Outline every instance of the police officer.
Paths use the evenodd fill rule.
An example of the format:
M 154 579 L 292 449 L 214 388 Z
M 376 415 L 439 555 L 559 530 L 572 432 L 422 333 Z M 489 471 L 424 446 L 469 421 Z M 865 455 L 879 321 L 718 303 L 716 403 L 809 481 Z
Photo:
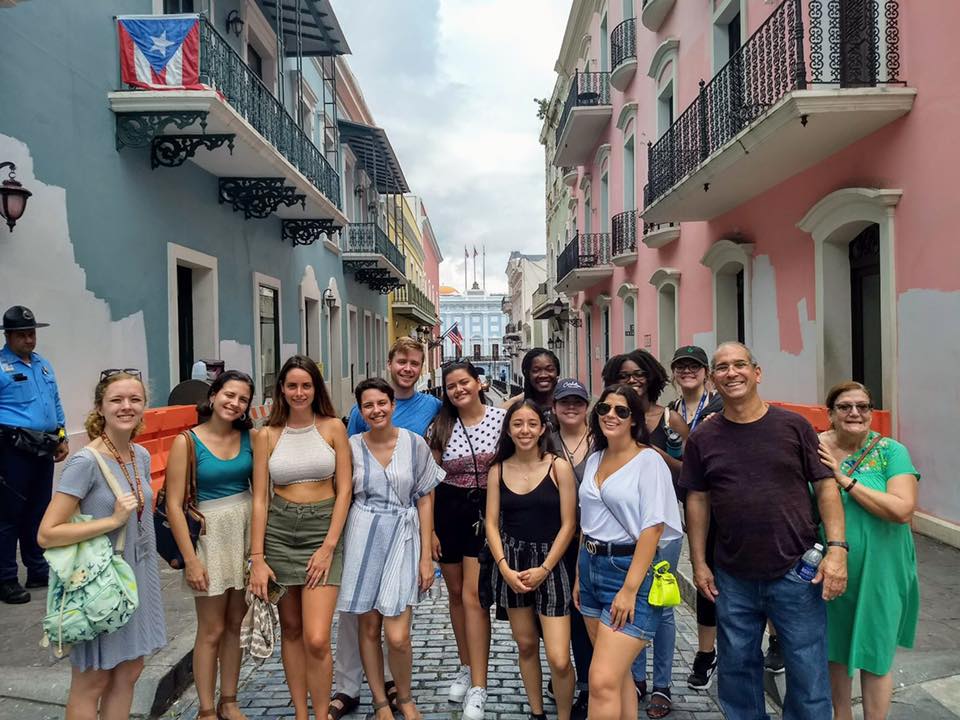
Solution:
M 37 328 L 48 327 L 47 323 L 38 323 L 30 309 L 20 305 L 9 308 L 3 315 L 4 346 L 0 351 L 0 601 L 13 604 L 27 603 L 31 594 L 19 584 L 16 552 L 19 541 L 21 559 L 27 571 L 26 588 L 46 587 L 48 581 L 48 567 L 37 541 L 38 526 L 51 497 L 54 464 L 66 458 L 69 451 L 65 428 L 65 419 L 53 370 L 49 362 L 35 352 Z

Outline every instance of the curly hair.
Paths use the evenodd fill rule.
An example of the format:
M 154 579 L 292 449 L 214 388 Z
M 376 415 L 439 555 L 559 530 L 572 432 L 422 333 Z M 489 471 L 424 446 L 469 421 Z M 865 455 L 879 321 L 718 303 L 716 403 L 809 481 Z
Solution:
M 521 362 L 521 372 L 523 379 L 523 397 L 528 398 L 534 398 L 536 392 L 533 387 L 530 375 L 531 375 L 533 363 L 535 359 L 541 356 L 547 356 L 555 367 L 557 371 L 557 379 L 559 379 L 560 371 L 560 363 L 556 354 L 548 349 L 540 347 L 535 347 L 528 351 L 524 356 Z
M 601 373 L 605 386 L 610 386 L 620 383 L 618 377 L 622 364 L 628 360 L 634 362 L 645 375 L 646 380 L 645 393 L 647 400 L 652 404 L 656 403 L 663 390 L 669 381 L 669 377 L 664 367 L 647 351 L 640 349 L 624 354 L 613 356 L 604 366 Z
M 99 381 L 94 390 L 94 407 L 88 414 L 84 422 L 84 427 L 90 440 L 94 440 L 102 435 L 106 426 L 106 421 L 100 411 L 107 388 L 114 383 L 125 380 L 135 380 L 139 382 L 143 390 L 145 408 L 148 401 L 148 395 L 146 387 L 141 378 L 124 372 L 120 372 L 109 376 Z M 144 431 L 145 427 L 142 419 L 131 434 L 131 440 Z

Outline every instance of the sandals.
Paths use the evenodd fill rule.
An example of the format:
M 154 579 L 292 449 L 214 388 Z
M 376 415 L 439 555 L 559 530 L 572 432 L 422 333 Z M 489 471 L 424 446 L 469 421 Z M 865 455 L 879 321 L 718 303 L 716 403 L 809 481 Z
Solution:
M 341 720 L 341 718 L 354 712 L 360 706 L 360 701 L 358 697 L 353 697 L 341 692 L 337 692 L 331 699 L 328 708 L 328 716 L 329 720 Z M 339 702 L 339 706 L 334 706 L 333 702 Z
M 648 717 L 656 720 L 667 717 L 672 712 L 672 705 L 671 692 L 669 688 L 657 688 L 655 687 L 651 695 L 651 699 L 646 711 Z
M 398 712 L 398 707 L 399 703 L 397 698 L 398 694 L 395 681 L 391 680 L 385 683 L 385 690 L 388 702 L 389 702 L 391 709 L 394 713 Z
M 411 695 L 410 697 L 400 698 L 398 697 L 396 700 L 396 704 L 397 706 L 405 704 L 415 704 L 413 699 Z M 422 715 L 418 712 L 417 719 L 422 720 Z
M 647 680 L 634 680 L 634 682 L 639 702 L 643 702 L 646 698 L 647 694 Z
M 388 708 L 393 712 L 392 707 L 389 700 L 385 700 L 377 702 L 376 701 L 372 703 L 373 714 L 369 717 L 375 718 L 379 710 L 383 709 Z
M 220 717 L 216 709 L 202 709 L 198 712 L 197 719 L 199 720 L 206 717 L 216 718 Z
M 237 704 L 237 696 L 221 695 L 218 701 L 215 716 L 219 720 L 227 720 L 227 716 L 223 714 L 223 705 L 232 704 Z

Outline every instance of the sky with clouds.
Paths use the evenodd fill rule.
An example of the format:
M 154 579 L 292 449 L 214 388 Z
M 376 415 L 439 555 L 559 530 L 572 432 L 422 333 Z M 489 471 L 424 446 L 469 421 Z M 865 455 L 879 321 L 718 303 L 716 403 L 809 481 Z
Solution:
M 331 0 L 353 54 L 347 58 L 376 121 L 387 132 L 412 191 L 423 197 L 442 251 L 441 282 L 462 289 L 464 280 L 464 246 L 486 249 L 487 290 L 500 293 L 506 289 L 505 265 L 510 252 L 545 253 L 544 152 L 539 142 L 540 122 L 533 98 L 550 96 L 556 79 L 554 69 L 571 0 L 419 0 L 403 3 L 392 0 Z M 473 282 L 471 258 L 468 281 Z

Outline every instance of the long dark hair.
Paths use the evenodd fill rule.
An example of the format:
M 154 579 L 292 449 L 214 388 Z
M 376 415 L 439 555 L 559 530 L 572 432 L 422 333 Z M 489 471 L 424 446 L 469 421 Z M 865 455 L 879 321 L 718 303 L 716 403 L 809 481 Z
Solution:
M 249 414 L 250 407 L 255 391 L 255 385 L 253 379 L 247 374 L 238 370 L 227 370 L 219 375 L 213 382 L 208 390 L 207 398 L 203 401 L 199 402 L 197 406 L 198 420 L 201 424 L 209 421 L 212 416 L 212 399 L 228 382 L 235 381 L 247 384 L 249 388 L 250 399 L 242 418 L 235 419 L 232 423 L 232 428 L 241 431 L 253 428 L 253 422 Z
M 560 374 L 560 363 L 558 358 L 555 353 L 548 349 L 540 347 L 535 347 L 528 351 L 524 356 L 521 363 L 521 370 L 523 378 L 523 394 L 524 398 L 531 398 L 535 396 L 536 391 L 533 387 L 530 377 L 533 361 L 538 357 L 544 355 L 548 356 L 553 363 L 557 370 L 557 380 L 559 380 Z
M 516 446 L 509 432 L 510 421 L 513 415 L 521 409 L 525 408 L 535 412 L 544 430 L 538 441 L 539 457 L 543 458 L 546 453 L 550 451 L 550 429 L 543 411 L 531 399 L 523 399 L 522 401 L 514 403 L 506 412 L 499 437 L 497 450 L 491 462 L 491 466 L 503 462 L 513 456 L 516 452 Z
M 327 417 L 337 417 L 318 366 L 310 357 L 303 355 L 294 355 L 285 362 L 280 371 L 273 390 L 273 401 L 266 425 L 272 427 L 285 425 L 289 417 L 290 409 L 283 392 L 283 387 L 287 374 L 294 369 L 301 369 L 309 374 L 314 386 L 314 396 L 311 408 L 315 415 Z
M 430 445 L 431 449 L 443 452 L 448 442 L 454 427 L 459 418 L 459 413 L 457 408 L 452 402 L 447 394 L 446 383 L 448 376 L 455 371 L 465 371 L 479 383 L 480 379 L 479 371 L 470 361 L 465 360 L 449 363 L 443 367 L 441 383 L 442 395 L 442 405 L 431 426 Z M 482 386 L 479 391 L 480 403 L 485 404 L 485 396 Z
M 645 445 L 649 445 L 649 432 L 646 425 L 644 409 L 640 395 L 633 387 L 625 384 L 617 384 L 605 388 L 601 394 L 594 408 L 590 413 L 590 428 L 592 447 L 594 451 L 602 451 L 608 447 L 608 441 L 600 425 L 600 417 L 596 410 L 597 405 L 604 402 L 609 395 L 616 394 L 624 398 L 631 413 L 632 430 L 631 435 L 636 442 Z

